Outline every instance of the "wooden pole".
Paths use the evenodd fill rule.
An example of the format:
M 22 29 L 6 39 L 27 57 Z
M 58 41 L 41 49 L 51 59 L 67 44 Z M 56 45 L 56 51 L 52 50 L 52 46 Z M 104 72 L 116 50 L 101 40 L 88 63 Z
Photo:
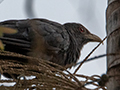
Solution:
M 108 0 L 108 6 L 106 12 L 106 29 L 108 37 L 107 42 L 107 51 L 108 55 L 110 53 L 114 53 L 119 54 L 119 55 L 115 55 L 109 56 L 107 58 L 107 72 L 108 76 L 110 76 L 109 80 L 107 84 L 107 88 L 108 86 L 107 90 L 120 90 L 120 5 L 120 0 Z

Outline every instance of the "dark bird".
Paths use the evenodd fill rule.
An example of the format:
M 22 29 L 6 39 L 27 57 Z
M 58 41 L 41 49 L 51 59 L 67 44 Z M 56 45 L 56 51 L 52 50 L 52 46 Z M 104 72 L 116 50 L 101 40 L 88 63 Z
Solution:
M 56 22 L 45 19 L 28 19 L 24 20 L 11 20 L 0 22 L 0 25 L 3 26 L 15 29 L 19 30 L 18 31 L 18 33 L 12 35 L 8 34 L 4 34 L 4 36 L 0 38 L 5 45 L 5 50 L 8 51 L 19 53 L 25 55 L 29 55 L 34 57 L 41 58 L 45 60 L 49 60 L 50 61 L 58 64 L 64 66 L 74 65 L 76 63 L 80 56 L 80 52 L 84 45 L 89 42 L 101 42 L 102 40 L 97 36 L 91 33 L 82 25 L 78 23 L 67 23 L 63 24 L 63 25 Z

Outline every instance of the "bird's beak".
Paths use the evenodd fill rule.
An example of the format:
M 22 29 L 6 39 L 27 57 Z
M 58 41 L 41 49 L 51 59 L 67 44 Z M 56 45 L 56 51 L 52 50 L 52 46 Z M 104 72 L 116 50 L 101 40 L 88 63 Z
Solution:
M 90 33 L 90 34 L 87 35 L 87 38 L 92 42 L 102 42 L 101 38 L 96 35 Z

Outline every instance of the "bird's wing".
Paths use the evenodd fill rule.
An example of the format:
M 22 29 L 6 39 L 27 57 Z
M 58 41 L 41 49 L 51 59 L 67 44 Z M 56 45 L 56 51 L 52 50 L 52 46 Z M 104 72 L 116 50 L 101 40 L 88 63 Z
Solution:
M 68 49 L 70 43 L 69 42 L 69 37 L 67 32 L 64 28 L 63 25 L 60 24 L 55 22 L 44 19 L 33 19 L 29 21 L 29 25 L 30 25 L 32 30 L 31 31 L 33 32 L 31 36 L 33 36 L 32 38 L 35 40 L 32 40 L 34 45 L 32 45 L 33 51 L 36 56 L 37 54 L 37 52 L 41 51 L 46 54 L 49 55 L 57 54 L 58 56 L 59 52 L 60 52 L 64 51 Z
M 39 53 L 39 50 L 41 50 L 46 53 L 46 49 L 48 53 L 54 52 L 52 53 L 58 53 L 59 51 L 66 50 L 69 46 L 69 37 L 66 31 L 62 25 L 58 23 L 54 22 L 44 19 L 30 19 L 32 20 L 26 19 L 28 20 L 11 20 L 5 21 L 0 23 L 0 25 L 7 27 L 13 28 L 18 30 L 18 33 L 11 35 L 5 34 L 4 37 L 2 37 L 0 38 L 6 46 L 5 49 L 9 50 L 10 51 L 15 51 L 15 52 L 24 54 L 31 51 L 31 47 L 34 52 Z
M 1 37 L 0 38 L 2 41 L 4 45 L 5 43 L 5 50 L 12 51 L 13 52 L 22 53 L 23 55 L 23 51 L 25 55 L 26 53 L 26 52 L 30 51 L 30 41 L 29 34 L 28 36 L 29 31 L 27 27 L 28 27 L 27 20 L 7 20 L 9 21 L 0 22 L 0 26 L 8 27 L 11 28 L 16 29 L 19 31 L 15 34 L 5 34 L 3 35 L 5 36 Z

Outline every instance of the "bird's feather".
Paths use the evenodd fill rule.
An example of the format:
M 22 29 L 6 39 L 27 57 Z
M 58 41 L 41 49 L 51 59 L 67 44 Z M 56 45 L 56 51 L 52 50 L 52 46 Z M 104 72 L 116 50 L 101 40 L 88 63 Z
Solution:
M 18 31 L 18 33 L 11 35 L 5 34 L 4 37 L 0 38 L 2 40 L 5 45 L 5 50 L 6 50 L 23 54 L 45 59 L 50 60 L 54 62 L 56 62 L 62 65 L 63 63 L 64 65 L 64 61 L 63 57 L 65 58 L 64 53 L 66 51 L 69 47 L 69 37 L 66 30 L 64 29 L 63 25 L 60 24 L 55 22 L 44 19 L 29 19 L 25 20 L 11 20 L 5 21 L 0 23 L 0 25 L 11 28 L 17 29 Z M 59 56 L 60 60 L 56 61 L 55 61 Z M 61 53 L 62 51 L 63 53 Z
M 5 50 L 6 50 L 23 54 L 28 55 L 35 57 L 40 58 L 47 60 L 49 60 L 60 65 L 65 66 L 71 64 L 75 64 L 79 58 L 80 56 L 80 52 L 83 46 L 87 43 L 91 41 L 94 42 L 101 42 L 101 39 L 97 36 L 93 34 L 92 34 L 82 25 L 78 23 L 67 23 L 63 24 L 63 25 L 56 22 L 45 19 L 26 19 L 24 20 L 10 20 L 2 22 L 0 22 L 0 25 L 18 30 L 19 31 L 15 34 L 11 35 L 6 34 L 2 37 L 0 38 L 3 42 L 5 45 Z

